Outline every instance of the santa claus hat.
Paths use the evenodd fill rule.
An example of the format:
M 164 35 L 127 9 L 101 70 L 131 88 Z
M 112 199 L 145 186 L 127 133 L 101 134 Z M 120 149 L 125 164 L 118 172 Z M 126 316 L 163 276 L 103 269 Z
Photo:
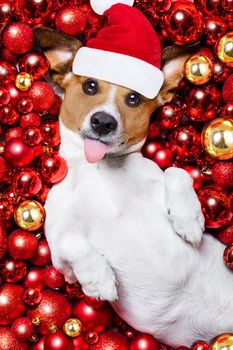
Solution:
M 107 18 L 107 25 L 100 30 L 95 38 L 90 39 L 85 46 L 78 50 L 73 63 L 73 74 L 90 77 L 126 87 L 137 92 L 150 99 L 156 97 L 163 83 L 164 79 L 163 73 L 160 69 L 161 61 L 161 50 L 159 38 L 151 25 L 144 15 L 138 10 L 132 7 L 134 0 L 91 0 L 92 7 L 97 14 L 104 14 Z

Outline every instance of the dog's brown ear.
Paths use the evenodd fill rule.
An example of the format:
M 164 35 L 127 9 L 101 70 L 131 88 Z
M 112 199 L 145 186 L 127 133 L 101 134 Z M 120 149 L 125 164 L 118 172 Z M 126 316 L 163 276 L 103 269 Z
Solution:
M 34 30 L 35 42 L 38 47 L 42 50 L 48 59 L 50 64 L 51 73 L 52 79 L 56 82 L 63 88 L 65 88 L 68 82 L 71 75 L 72 67 L 72 63 L 75 55 L 78 50 L 83 44 L 77 39 L 48 28 L 36 27 Z
M 165 78 L 164 83 L 156 99 L 157 101 L 157 105 L 161 105 L 167 102 L 170 102 L 174 96 L 176 89 L 180 82 L 183 78 L 183 70 L 185 61 L 196 51 L 196 48 L 191 48 L 177 47 L 169 46 L 163 50 L 162 56 L 163 66 L 163 71 Z

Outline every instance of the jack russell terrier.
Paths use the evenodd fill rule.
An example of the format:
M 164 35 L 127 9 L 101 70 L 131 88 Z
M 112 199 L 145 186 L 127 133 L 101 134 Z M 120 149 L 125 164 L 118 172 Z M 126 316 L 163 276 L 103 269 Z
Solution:
M 68 163 L 68 173 L 65 179 L 51 189 L 46 204 L 47 217 L 45 227 L 46 236 L 50 246 L 54 266 L 64 273 L 66 280 L 72 283 L 78 279 L 86 295 L 108 301 L 119 315 L 134 328 L 140 331 L 152 334 L 156 338 L 175 347 L 183 345 L 190 347 L 192 343 L 199 339 L 209 341 L 218 334 L 233 331 L 233 300 L 231 294 L 233 287 L 233 275 L 222 262 L 224 246 L 209 234 L 203 236 L 204 220 L 198 199 L 193 189 L 191 177 L 184 170 L 172 167 L 163 172 L 155 163 L 143 157 L 140 150 L 146 138 L 151 114 L 162 103 L 170 101 L 174 93 L 174 89 L 182 78 L 182 66 L 187 57 L 180 49 L 170 48 L 164 52 L 165 63 L 163 67 L 165 82 L 157 97 L 152 99 L 143 96 L 134 90 L 90 76 L 74 75 L 71 69 L 74 56 L 81 45 L 78 40 L 44 28 L 35 29 L 36 40 L 50 61 L 53 78 L 64 90 L 64 96 L 60 114 L 61 143 L 60 152 Z

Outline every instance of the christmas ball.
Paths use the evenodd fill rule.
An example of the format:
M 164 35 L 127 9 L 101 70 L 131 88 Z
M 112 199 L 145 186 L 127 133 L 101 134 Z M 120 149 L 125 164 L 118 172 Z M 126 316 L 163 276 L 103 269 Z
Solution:
M 156 110 L 155 117 L 156 124 L 161 128 L 166 129 L 171 129 L 176 127 L 180 124 L 182 116 L 181 110 L 180 109 L 178 105 L 174 103 L 166 103 L 161 107 Z
M 233 345 L 233 334 L 227 333 L 223 333 L 225 334 L 222 334 L 213 339 L 210 344 L 209 347 L 210 350 L 219 350 L 232 349 Z
M 233 102 L 232 90 L 233 88 L 233 74 L 231 74 L 227 79 L 224 84 L 223 87 L 222 92 L 223 98 L 225 103 L 229 102 Z
M 233 102 L 228 102 L 230 103 L 226 103 L 222 108 L 221 115 L 221 117 L 228 119 L 233 119 Z
M 40 124 L 41 120 L 39 114 L 35 112 L 31 112 L 21 116 L 19 120 L 20 127 L 24 129 L 28 127 L 28 126 L 32 126 L 36 127 L 40 126 Z
M 101 307 L 106 303 L 102 300 L 97 300 L 97 299 L 92 297 L 84 296 L 85 303 L 88 305 L 89 305 L 94 308 L 99 308 Z
M 28 289 L 31 288 L 41 290 L 45 287 L 44 274 L 44 270 L 40 268 L 34 267 L 28 271 L 23 283 L 24 288 Z
M 28 24 L 33 25 L 46 24 L 49 20 L 49 18 L 51 14 L 53 1 L 49 0 L 17 0 L 15 3 L 15 12 L 17 19 Z
M 156 141 L 152 141 L 150 142 L 146 142 L 142 149 L 142 153 L 144 157 L 151 159 L 152 159 L 156 151 L 163 147 L 163 146 L 160 142 Z
M 6 88 L 8 91 L 10 95 L 10 105 L 14 108 L 16 108 L 19 101 L 22 97 L 26 97 L 26 92 L 23 92 L 17 89 L 15 85 L 16 84 L 9 84 Z M 15 81 L 15 77 L 14 75 L 14 79 Z
M 213 84 L 204 85 L 192 88 L 185 96 L 185 102 L 187 105 L 185 109 L 185 113 L 190 120 L 198 122 L 207 121 L 215 117 L 222 102 L 221 95 L 220 91 Z
M 87 18 L 85 12 L 81 9 L 75 6 L 66 6 L 59 10 L 55 20 L 57 29 L 68 35 L 73 36 L 79 35 L 79 34 L 83 33 L 86 27 L 87 22 Z
M 26 144 L 33 147 L 39 145 L 42 139 L 42 137 L 39 129 L 35 127 L 31 126 L 29 126 L 23 130 L 22 138 L 25 143 Z
M 7 89 L 6 89 L 2 87 L 0 87 L 0 107 L 7 105 L 10 101 L 10 95 Z
M 220 60 L 230 67 L 233 67 L 233 32 L 230 32 L 223 36 L 219 41 L 217 47 L 217 54 Z
M 39 266 L 43 266 L 49 263 L 51 259 L 51 254 L 48 243 L 46 239 L 41 239 L 43 240 L 39 241 L 39 246 L 37 252 L 37 253 L 31 260 L 34 265 Z
M 8 327 L 0 327 L 0 331 L 1 347 L 2 350 L 29 350 L 29 347 L 27 343 L 21 342 L 18 340 L 12 330 Z
M 233 244 L 229 245 L 224 251 L 224 260 L 225 264 L 228 268 L 233 269 Z
M 21 91 L 28 91 L 31 87 L 33 83 L 33 79 L 31 75 L 30 74 L 25 72 L 20 72 L 16 77 L 15 84 L 17 88 Z
M 40 338 L 39 341 L 35 344 L 31 345 L 31 350 L 45 350 L 44 348 L 44 344 L 45 336 L 44 336 Z
M 9 63 L 9 62 L 1 60 L 0 63 L 0 85 L 3 86 L 1 85 L 8 87 L 9 84 L 14 81 L 17 73 L 16 67 L 12 64 Z
M 55 100 L 55 94 L 50 84 L 46 82 L 42 81 L 35 81 L 33 85 L 28 94 L 29 98 L 32 100 L 33 104 L 33 109 L 37 112 L 43 112 L 49 110 L 52 106 Z
M 45 268 L 44 275 L 44 280 L 47 286 L 51 288 L 60 288 L 65 282 L 64 275 L 59 272 L 54 266 L 48 266 Z
M 220 118 L 216 118 L 207 124 L 204 128 L 201 135 L 203 148 L 208 153 L 213 157 L 220 160 L 225 160 L 233 158 L 233 121 L 229 119 Z
M 184 65 L 184 74 L 187 80 L 191 83 L 195 85 L 201 85 L 207 83 L 211 78 L 213 70 L 213 65 L 210 59 L 206 56 L 204 56 L 200 54 L 196 54 L 194 55 L 193 55 L 187 59 Z
M 165 169 L 172 165 L 173 161 L 173 158 L 171 150 L 167 148 L 159 148 L 154 154 L 152 159 L 161 169 Z
M 159 350 L 159 346 L 158 343 L 155 338 L 151 335 L 144 333 L 139 333 L 136 337 L 131 343 L 130 346 L 130 350 Z
M 227 161 L 224 162 L 217 162 L 214 166 L 212 170 L 212 176 L 215 183 L 223 187 L 233 187 L 233 162 Z
M 0 220 L 8 220 L 13 216 L 14 212 L 14 207 L 8 200 L 4 199 L 0 199 Z
M 32 322 L 29 318 L 25 317 L 21 317 L 23 318 L 19 318 L 13 322 L 11 329 L 14 335 L 19 341 L 24 342 L 28 341 L 32 336 L 34 331 L 34 328 Z
M 85 303 L 86 302 L 82 299 L 81 301 L 75 302 L 73 308 L 72 312 L 73 316 L 74 316 L 79 319 L 82 324 L 82 328 L 83 332 L 93 331 L 98 333 L 103 331 L 106 330 L 109 325 L 110 325 L 113 312 L 112 309 L 109 304 L 105 303 L 101 308 L 96 309 Z
M 8 125 L 12 125 L 16 123 L 19 117 L 19 116 L 18 112 L 11 107 L 9 106 L 5 106 L 1 108 L 0 109 L 0 120 L 2 124 Z
M 11 166 L 16 167 L 21 167 L 26 166 L 30 164 L 34 158 L 34 152 L 33 148 L 26 145 L 24 143 L 21 139 L 22 138 L 16 138 L 12 139 L 5 145 L 4 156 Z
M 196 6 L 196 8 L 202 11 L 207 15 L 209 16 L 212 15 L 217 15 L 221 14 L 222 9 L 221 4 L 221 0 L 194 0 L 194 2 Z
M 206 44 L 210 45 L 215 46 L 217 41 L 222 35 L 226 33 L 227 29 L 227 25 L 224 20 L 220 17 L 214 16 L 209 16 L 204 18 L 204 25 L 205 29 L 204 32 L 204 36 Z
M 42 291 L 42 299 L 39 305 L 32 309 L 28 309 L 28 317 L 33 320 L 34 319 L 38 319 L 39 323 L 36 327 L 37 331 L 42 334 L 45 335 L 49 334 L 51 329 L 57 328 L 57 329 L 61 328 L 66 320 L 70 318 L 71 312 L 70 304 L 64 295 L 60 293 L 51 290 Z
M 99 339 L 97 343 L 91 346 L 91 350 L 129 350 L 127 338 L 123 336 L 123 335 L 112 330 L 110 330 L 103 333 L 99 334 Z
M 31 76 L 32 76 L 34 80 L 38 80 L 44 78 L 48 72 L 49 68 L 49 63 L 46 57 L 43 53 L 37 52 L 29 52 L 20 59 L 19 64 L 19 68 L 21 72 L 26 72 Z
M 8 325 L 12 324 L 12 322 L 21 316 L 25 311 L 25 307 L 22 300 L 23 291 L 23 287 L 13 284 L 7 284 L 7 283 L 0 287 L 0 325 Z
M 226 11 L 233 12 L 233 10 L 232 1 L 230 0 L 222 0 L 221 4 L 222 4 L 223 9 Z
M 8 249 L 10 254 L 14 259 L 25 260 L 32 258 L 36 253 L 38 248 L 38 241 L 36 237 L 32 234 L 26 231 L 20 230 L 21 229 L 13 231 L 9 236 L 8 239 Z
M 214 62 L 213 69 L 213 74 L 212 78 L 215 83 L 223 83 L 227 78 L 230 74 L 230 69 L 222 62 L 218 60 Z
M 160 132 L 160 130 L 156 122 L 154 121 L 156 120 L 154 120 L 150 122 L 147 138 L 147 139 L 151 141 L 157 138 Z
M 30 231 L 34 231 L 42 227 L 45 220 L 45 211 L 42 205 L 38 202 L 34 200 L 26 200 L 19 204 L 15 210 L 14 218 L 17 225 L 24 230 Z
M 51 108 L 50 107 L 49 112 L 51 115 L 55 115 L 55 116 L 59 115 L 61 105 L 62 101 L 60 97 L 56 95 L 55 97 L 55 101 Z
M 27 97 L 23 97 L 19 99 L 16 106 L 18 111 L 23 114 L 27 114 L 31 112 L 33 108 L 32 100 Z
M 9 21 L 11 16 L 13 13 L 13 7 L 14 7 L 11 1 L 9 0 L 2 0 L 0 4 L 0 26 L 2 27 L 6 25 Z
M 180 0 L 173 3 L 169 11 L 161 17 L 160 23 L 162 31 L 162 36 L 166 39 L 177 45 L 183 45 L 190 44 L 196 42 L 199 38 L 203 31 L 203 21 L 201 13 L 197 11 L 193 3 Z
M 202 187 L 203 181 L 203 176 L 201 170 L 197 167 L 190 165 L 184 165 L 182 168 L 187 171 L 192 178 L 193 180 L 193 186 L 195 190 L 196 191 L 197 191 Z
M 4 140 L 7 144 L 11 139 L 16 138 L 21 138 L 22 136 L 22 129 L 19 127 L 13 127 L 6 131 L 6 132 L 4 136 Z
M 23 295 L 23 300 L 26 305 L 31 306 L 36 306 L 41 302 L 42 296 L 40 290 L 35 288 L 29 288 L 27 289 L 26 289 Z
M 57 331 L 56 333 L 53 333 L 47 336 L 46 337 L 44 343 L 44 349 L 47 350 L 74 350 L 74 345 L 73 340 L 69 338 L 61 331 Z
M 65 283 L 65 292 L 68 298 L 71 299 L 80 299 L 84 297 L 84 292 L 83 294 L 82 288 L 79 282 L 75 282 L 77 283 L 71 284 Z
M 81 335 L 73 339 L 74 346 L 74 350 L 90 350 L 89 344 L 85 341 L 85 339 L 83 335 Z
M 34 39 L 33 32 L 31 28 L 31 27 L 24 23 L 15 22 L 10 24 L 4 29 L 2 36 L 2 41 L 5 47 L 15 54 L 22 54 L 28 51 L 32 48 Z
M 7 250 L 7 240 L 6 233 L 1 223 L 0 226 L 0 259 L 2 259 L 5 254 Z
M 24 168 L 19 171 L 16 176 L 14 184 L 17 193 L 21 196 L 25 197 L 29 197 L 35 195 L 40 191 L 42 184 L 41 179 L 33 168 Z
M 215 236 L 220 242 L 226 245 L 229 245 L 233 243 L 233 222 L 230 222 L 228 225 L 218 230 L 217 234 Z
M 49 184 L 54 183 L 56 183 L 62 180 L 65 176 L 67 172 L 67 167 L 65 159 L 57 154 L 45 154 L 40 158 L 39 169 L 42 176 L 45 182 Z
M 50 120 L 48 120 L 42 124 L 40 128 L 40 130 L 42 137 L 42 143 L 51 147 L 57 146 L 59 145 L 61 140 L 60 137 L 59 123 L 56 121 Z
M 24 262 L 23 261 L 19 261 L 9 258 L 7 258 L 1 262 L 1 269 L 0 267 L 1 276 L 9 283 L 15 283 L 19 281 L 24 277 L 25 277 L 27 270 L 27 268 Z
M 66 321 L 63 326 L 63 330 L 67 336 L 71 337 L 75 337 L 79 336 L 82 332 L 82 325 L 80 321 L 76 318 L 71 318 Z
M 208 228 L 214 228 L 212 229 L 220 228 L 229 223 L 232 218 L 231 203 L 229 197 L 221 190 L 213 186 L 208 186 L 201 189 L 198 193 L 198 197 L 202 207 L 202 211 L 204 215 L 205 219 L 205 226 Z
M 209 347 L 207 343 L 203 341 L 198 341 L 196 342 L 192 345 L 191 350 L 209 350 Z
M 93 345 L 97 343 L 99 339 L 99 337 L 97 333 L 95 332 L 90 332 L 86 334 L 85 339 L 88 344 Z

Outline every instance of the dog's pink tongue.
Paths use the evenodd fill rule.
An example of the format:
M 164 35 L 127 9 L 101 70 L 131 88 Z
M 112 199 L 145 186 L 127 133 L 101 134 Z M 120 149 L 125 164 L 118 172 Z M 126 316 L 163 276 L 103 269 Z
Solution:
M 84 145 L 84 151 L 86 159 L 89 163 L 95 163 L 99 161 L 104 157 L 107 152 L 108 146 L 103 143 L 97 140 L 93 140 L 88 138 L 85 138 Z

